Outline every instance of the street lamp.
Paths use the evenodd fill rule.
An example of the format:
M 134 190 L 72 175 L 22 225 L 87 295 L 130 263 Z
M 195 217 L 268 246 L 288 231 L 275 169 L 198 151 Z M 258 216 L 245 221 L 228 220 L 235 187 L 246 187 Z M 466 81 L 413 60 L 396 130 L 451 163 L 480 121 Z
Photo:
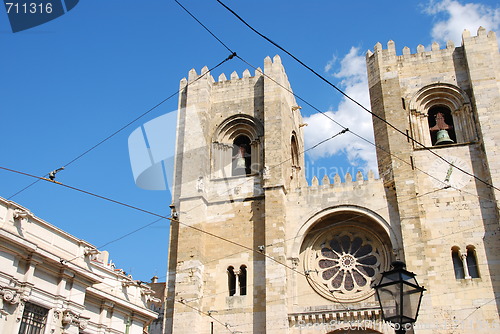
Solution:
M 415 322 L 417 318 L 422 296 L 425 290 L 424 287 L 419 286 L 415 278 L 415 274 L 406 270 L 405 271 L 406 263 L 399 261 L 392 262 L 393 269 L 383 273 L 380 282 L 374 287 L 381 307 L 383 320 L 399 325 L 396 329 L 396 334 L 404 334 L 406 331 L 404 326 Z

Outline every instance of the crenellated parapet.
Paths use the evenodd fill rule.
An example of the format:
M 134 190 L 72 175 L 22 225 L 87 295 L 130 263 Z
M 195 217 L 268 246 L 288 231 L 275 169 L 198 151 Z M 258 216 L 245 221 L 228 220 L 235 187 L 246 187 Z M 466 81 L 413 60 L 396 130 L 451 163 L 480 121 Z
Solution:
M 448 56 L 455 51 L 456 47 L 453 41 L 448 41 L 443 49 L 436 41 L 431 44 L 430 51 L 426 50 L 425 45 L 419 44 L 416 48 L 417 53 L 411 53 L 410 47 L 406 46 L 402 49 L 402 55 L 397 55 L 394 41 L 390 40 L 387 44 L 387 49 L 383 49 L 381 42 L 375 44 L 373 51 L 368 50 L 366 56 L 368 62 L 373 61 L 377 58 L 384 61 L 388 61 L 396 59 L 398 62 L 417 61 L 421 59 L 427 62 L 431 58 L 437 58 L 445 56 Z M 472 36 L 469 30 L 465 29 L 462 34 L 462 47 L 466 44 L 476 44 L 485 43 L 497 48 L 498 48 L 498 43 L 495 31 L 487 32 L 485 28 L 479 27 L 476 36 Z
M 183 89 L 188 85 L 192 89 L 196 89 L 205 88 L 214 93 L 220 92 L 224 97 L 228 94 L 227 90 L 239 90 L 243 88 L 250 88 L 262 81 L 263 77 L 271 83 L 270 87 L 277 87 L 288 96 L 291 104 L 295 104 L 295 102 L 290 84 L 281 60 L 280 56 L 276 55 L 271 59 L 268 55 L 264 60 L 264 69 L 257 67 L 253 72 L 253 76 L 249 69 L 245 69 L 241 74 L 235 71 L 228 75 L 223 72 L 215 79 L 210 72 L 207 66 L 203 67 L 199 72 L 194 68 L 189 71 L 188 76 L 180 80 L 180 88 Z M 219 99 L 215 95 L 215 100 Z M 248 93 L 252 91 L 250 89 Z
M 260 67 L 256 68 L 253 77 L 248 69 L 244 70 L 241 76 L 235 71 L 231 73 L 228 79 L 225 73 L 221 73 L 216 81 L 209 71 L 208 66 L 204 66 L 199 73 L 193 68 L 189 71 L 187 79 L 185 78 L 181 79 L 181 86 L 197 81 L 204 80 L 213 84 L 226 83 L 229 81 L 236 81 L 240 79 L 253 78 L 258 78 L 262 76 L 264 72 Z
M 448 41 L 443 49 L 437 42 L 431 43 L 430 50 L 420 44 L 416 48 L 416 53 L 412 53 L 406 45 L 402 50 L 402 54 L 398 56 L 394 41 L 389 41 L 385 50 L 380 42 L 375 45 L 373 51 L 368 51 L 366 57 L 369 87 L 372 88 L 372 104 L 382 98 L 374 92 L 380 84 L 386 85 L 390 82 L 397 84 L 401 100 L 390 108 L 405 109 L 425 118 L 427 115 L 426 110 L 420 110 L 412 108 L 422 97 L 422 90 L 430 90 L 443 92 L 440 96 L 444 98 L 450 94 L 443 91 L 452 91 L 451 95 L 460 97 L 460 106 L 449 108 L 454 113 L 463 112 L 464 106 L 471 97 L 474 82 L 484 82 L 483 74 L 488 72 L 488 80 L 492 79 L 498 71 L 498 44 L 496 34 L 492 31 L 488 32 L 481 26 L 474 37 L 468 30 L 464 30 L 462 37 L 462 45 L 457 47 L 452 41 Z M 417 137 L 426 145 L 430 145 L 430 141 L 425 139 L 425 134 L 414 133 L 413 137 Z M 412 120 L 413 132 L 423 127 L 419 121 Z M 469 141 L 475 138 L 468 132 L 461 141 Z M 484 64 L 487 69 L 475 71 Z M 432 101 L 427 97 L 424 101 Z M 389 110 L 386 105 L 383 110 Z M 427 122 L 427 118 L 423 122 Z
M 252 78 L 257 79 L 265 75 L 272 78 L 277 83 L 284 86 L 283 88 L 291 91 L 291 87 L 281 61 L 280 56 L 276 55 L 271 59 L 268 55 L 264 60 L 264 71 L 258 66 L 254 71 L 253 77 L 249 69 L 245 69 L 240 76 L 235 70 L 228 77 L 225 73 L 221 73 L 216 81 L 209 71 L 208 67 L 204 66 L 199 73 L 193 67 L 188 73 L 187 78 L 181 78 L 181 88 L 196 81 L 205 81 L 215 85 L 224 83 L 225 84 L 230 84 L 231 82 L 235 82 L 242 79 L 248 79 Z
M 325 197 L 334 198 L 332 197 L 347 198 L 351 196 L 357 197 L 361 193 L 370 193 L 374 192 L 382 194 L 384 184 L 382 179 L 375 179 L 375 174 L 371 170 L 366 173 L 366 178 L 360 170 L 353 176 L 349 173 L 345 173 L 343 182 L 339 174 L 335 174 L 331 179 L 328 175 L 324 175 L 321 179 L 321 181 L 315 176 L 311 179 L 311 184 L 306 187 L 297 188 L 293 191 L 298 195 L 308 197 L 308 196 L 320 198 Z

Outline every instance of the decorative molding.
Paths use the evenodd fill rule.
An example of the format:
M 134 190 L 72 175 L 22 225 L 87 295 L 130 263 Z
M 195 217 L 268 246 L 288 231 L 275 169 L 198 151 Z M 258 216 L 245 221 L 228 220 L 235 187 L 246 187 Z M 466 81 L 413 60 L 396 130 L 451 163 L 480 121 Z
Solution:
M 21 296 L 18 288 L 17 288 L 4 287 L 0 288 L 0 296 L 2 296 L 3 301 L 13 305 L 17 304 L 20 302 Z
M 64 333 L 69 333 L 68 328 L 72 326 L 75 326 L 82 330 L 86 329 L 88 325 L 88 322 L 90 318 L 82 316 L 83 315 L 79 314 L 71 310 L 67 309 L 63 311 L 62 316 L 62 320 L 61 318 L 62 325 L 66 327 Z
M 8 303 L 14 305 L 19 303 L 28 301 L 32 286 L 32 284 L 26 283 L 22 283 L 16 282 L 15 287 L 9 286 L 0 286 L 0 295 L 3 301 Z
M 343 310 L 328 310 L 308 312 L 300 312 L 288 314 L 289 327 L 302 326 L 309 326 L 317 324 L 334 325 L 342 326 L 349 323 L 361 323 L 366 322 L 367 325 L 372 325 L 366 327 L 376 327 L 377 323 L 381 321 L 381 312 L 379 307 L 371 307 L 355 310 L 351 310 L 347 309 Z

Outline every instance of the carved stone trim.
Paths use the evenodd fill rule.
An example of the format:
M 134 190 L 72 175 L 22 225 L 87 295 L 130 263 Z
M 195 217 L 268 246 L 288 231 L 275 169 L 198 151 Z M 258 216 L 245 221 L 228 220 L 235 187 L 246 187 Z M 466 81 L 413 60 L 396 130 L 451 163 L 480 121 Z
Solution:
M 2 287 L 0 287 L 0 296 L 2 296 L 3 301 L 13 305 L 17 304 L 20 302 L 21 296 L 18 288 Z
M 75 326 L 82 330 L 86 328 L 87 328 L 89 319 L 91 318 L 85 317 L 71 310 L 64 310 L 63 313 L 61 321 L 63 326 L 67 329 L 71 326 Z
M 289 327 L 308 326 L 319 324 L 332 325 L 337 325 L 341 326 L 350 323 L 360 323 L 365 322 L 368 324 L 372 324 L 375 328 L 378 322 L 381 322 L 381 313 L 380 308 L 376 307 L 372 308 L 370 307 L 357 310 L 330 310 L 306 312 L 292 313 L 288 314 Z

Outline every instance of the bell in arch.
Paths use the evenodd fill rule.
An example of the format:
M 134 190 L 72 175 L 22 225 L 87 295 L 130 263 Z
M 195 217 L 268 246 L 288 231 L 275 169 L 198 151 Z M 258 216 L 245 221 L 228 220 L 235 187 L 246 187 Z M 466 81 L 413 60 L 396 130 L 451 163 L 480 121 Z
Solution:
M 435 122 L 436 122 L 434 126 L 430 128 L 431 133 L 432 132 L 437 131 L 436 136 L 436 141 L 433 145 L 438 145 L 451 144 L 455 142 L 450 138 L 450 136 L 448 130 L 452 130 L 453 126 L 452 125 L 448 125 L 445 120 L 445 116 L 443 112 L 437 112 L 435 115 Z
M 438 130 L 437 135 L 437 139 L 435 145 L 451 144 L 455 142 L 450 138 L 448 131 L 444 129 L 441 130 Z

